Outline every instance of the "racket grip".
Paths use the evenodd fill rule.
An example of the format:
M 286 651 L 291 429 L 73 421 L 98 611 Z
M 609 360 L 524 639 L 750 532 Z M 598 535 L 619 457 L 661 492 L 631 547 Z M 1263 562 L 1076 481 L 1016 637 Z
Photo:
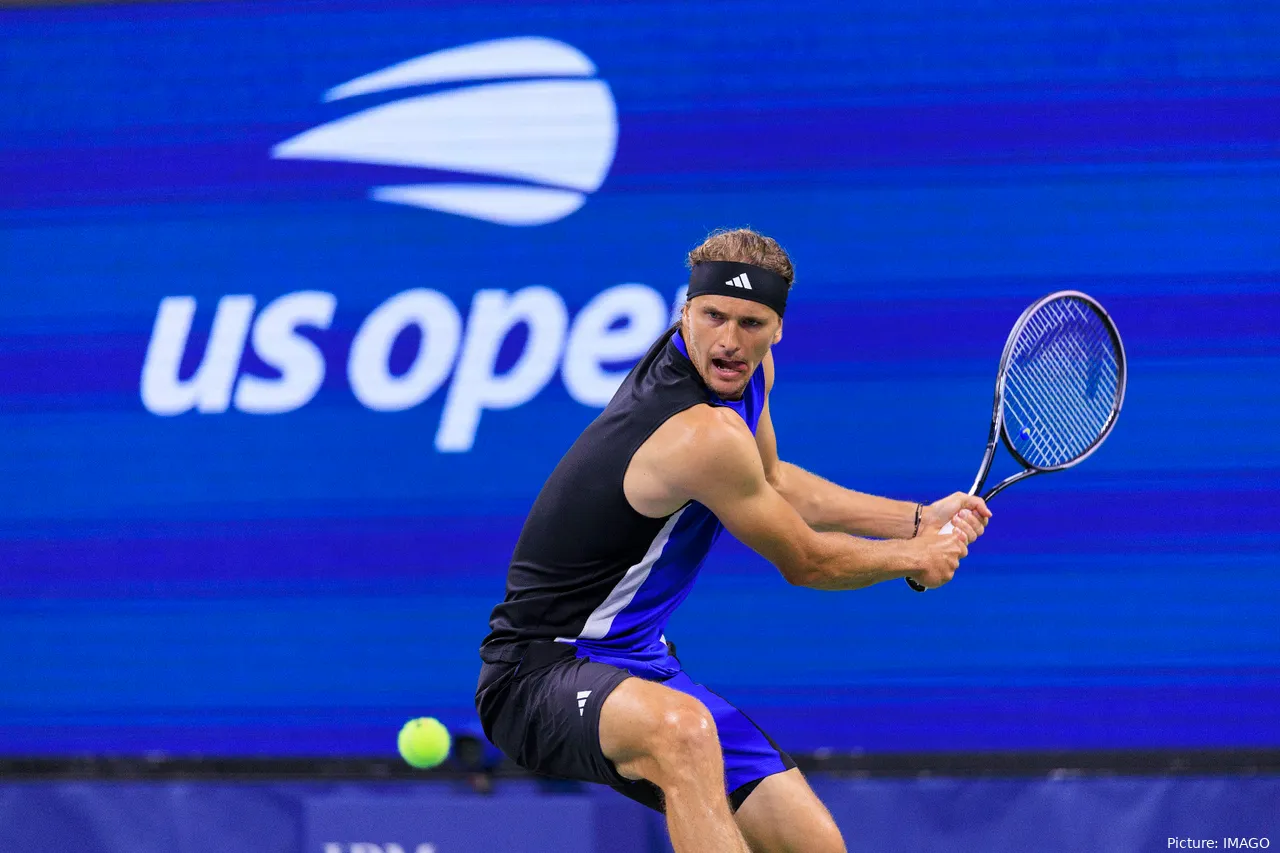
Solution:
M 917 592 L 924 592 L 928 589 L 913 579 L 909 577 L 905 579 L 911 589 Z M 939 531 L 939 535 L 946 535 L 952 533 L 955 528 L 951 521 L 947 521 Z

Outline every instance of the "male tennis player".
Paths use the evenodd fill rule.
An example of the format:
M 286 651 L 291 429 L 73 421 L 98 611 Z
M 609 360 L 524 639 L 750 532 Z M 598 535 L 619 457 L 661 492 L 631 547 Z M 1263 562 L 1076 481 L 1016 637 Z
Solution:
M 822 852 L 845 850 L 839 829 L 787 755 L 740 711 L 684 673 L 662 634 L 669 617 L 686 596 L 712 544 L 724 528 L 773 563 L 792 584 L 831 590 L 854 589 L 905 576 L 931 588 L 948 582 L 991 515 L 981 499 L 958 493 L 926 506 L 849 491 L 778 459 L 767 399 L 774 380 L 770 347 L 779 340 L 794 267 L 777 242 L 747 229 L 715 233 L 690 254 L 691 280 L 679 323 L 662 336 L 629 374 L 605 410 L 581 435 L 550 475 L 528 516 L 509 568 L 506 599 L 493 610 L 476 697 L 485 732 L 511 759 L 534 772 L 606 784 L 665 813 L 677 853 Z M 956 532 L 938 535 L 949 519 Z

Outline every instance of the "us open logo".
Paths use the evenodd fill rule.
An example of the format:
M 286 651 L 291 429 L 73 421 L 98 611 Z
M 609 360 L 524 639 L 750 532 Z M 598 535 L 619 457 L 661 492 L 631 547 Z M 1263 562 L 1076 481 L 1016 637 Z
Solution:
M 325 102 L 413 87 L 459 84 L 365 109 L 298 134 L 272 147 L 272 158 L 335 161 L 428 169 L 484 179 L 373 186 L 368 193 L 373 200 L 429 209 L 510 226 L 531 226 L 552 223 L 578 210 L 602 184 L 615 156 L 618 130 L 616 106 L 607 83 L 595 78 L 596 68 L 589 58 L 570 45 L 542 37 L 522 37 L 480 42 L 431 53 L 358 77 L 326 91 Z

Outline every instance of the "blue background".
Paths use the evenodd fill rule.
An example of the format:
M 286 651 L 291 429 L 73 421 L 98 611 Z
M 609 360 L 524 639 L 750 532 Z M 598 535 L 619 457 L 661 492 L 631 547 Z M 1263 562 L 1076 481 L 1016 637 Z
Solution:
M 410 287 L 439 289 L 465 313 L 475 290 L 548 285 L 575 311 L 608 286 L 642 281 L 671 299 L 684 276 L 682 257 L 711 227 L 749 225 L 780 239 L 798 266 L 771 406 L 783 457 L 858 490 L 925 500 L 969 485 L 982 448 L 996 358 L 1022 306 L 1054 288 L 1082 288 L 1109 307 L 1129 348 L 1131 389 L 1116 433 L 1081 469 L 1032 481 L 999 498 L 992 527 L 947 589 L 919 597 L 899 582 L 848 595 L 794 589 L 737 543 L 723 541 L 668 631 L 691 673 L 743 707 L 788 750 L 886 751 L 1280 746 L 1280 563 L 1276 546 L 1280 436 L 1280 4 L 1265 2 L 875 3 L 714 4 L 196 4 L 0 11 L 0 753 L 390 754 L 402 720 L 427 713 L 466 723 L 489 609 L 501 596 L 509 551 L 542 480 L 596 410 L 572 400 L 558 376 L 527 405 L 484 415 L 471 452 L 441 455 L 432 445 L 446 392 L 401 413 L 370 412 L 353 399 L 344 370 L 352 333 L 376 305 Z M 271 161 L 270 146 L 346 111 L 320 99 L 328 87 L 412 57 L 469 42 L 520 35 L 559 38 L 591 57 L 618 104 L 619 147 L 607 180 L 575 215 L 522 230 L 367 200 L 376 168 Z M 334 326 L 314 335 L 329 367 L 318 397 L 294 413 L 153 416 L 139 400 L 140 369 L 161 298 L 194 295 L 204 332 L 221 295 L 254 294 L 259 304 L 300 289 L 337 295 Z
M 600 786 L 557 790 L 529 780 L 501 781 L 492 795 L 476 796 L 463 783 L 290 781 L 257 783 L 184 780 L 167 782 L 118 781 L 112 784 L 60 781 L 32 781 L 0 785 L 0 842 L 8 849 L 90 850 L 103 853 L 219 853 L 229 849 L 269 853 L 425 853 L 434 849 L 494 853 L 518 850 L 533 853 L 672 853 L 661 816 Z M 1157 853 L 1171 848 L 1170 839 L 1213 839 L 1220 849 L 1251 849 L 1246 845 L 1227 847 L 1227 840 L 1255 838 L 1252 849 L 1274 842 L 1280 781 L 1272 776 L 1234 778 L 842 779 L 815 774 L 810 783 L 843 830 L 852 853 L 943 850 L 971 853 L 1036 850 L 1048 853 Z

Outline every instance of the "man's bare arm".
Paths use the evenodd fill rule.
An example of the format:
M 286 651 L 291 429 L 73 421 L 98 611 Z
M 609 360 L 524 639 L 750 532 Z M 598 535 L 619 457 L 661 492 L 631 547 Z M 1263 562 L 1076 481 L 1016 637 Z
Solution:
M 768 481 L 812 528 L 824 531 L 840 531 L 848 534 L 886 539 L 911 537 L 914 532 L 915 502 L 895 500 L 859 492 L 842 487 L 789 462 L 778 459 L 775 435 L 767 401 L 756 431 L 757 444 Z
M 915 502 L 896 500 L 863 493 L 842 487 L 791 463 L 780 460 L 767 397 L 756 431 L 756 442 L 767 480 L 813 529 L 884 539 L 912 537 L 915 532 Z M 981 499 L 960 493 L 955 493 L 926 507 L 921 529 L 936 529 L 950 520 L 967 534 L 970 543 L 983 533 L 990 512 Z M 774 375 L 771 353 L 762 364 L 765 374 L 767 391 L 772 389 Z M 960 513 L 965 508 L 971 509 L 969 514 Z
M 753 435 L 739 417 L 729 409 L 697 406 L 668 420 L 637 453 L 627 474 L 627 497 L 643 513 L 656 515 L 692 499 L 708 507 L 731 533 L 775 565 L 790 583 L 823 590 L 855 589 L 892 579 L 911 576 L 926 586 L 938 586 L 948 581 L 968 549 L 964 533 L 910 540 L 872 541 L 813 529 L 768 481 Z

